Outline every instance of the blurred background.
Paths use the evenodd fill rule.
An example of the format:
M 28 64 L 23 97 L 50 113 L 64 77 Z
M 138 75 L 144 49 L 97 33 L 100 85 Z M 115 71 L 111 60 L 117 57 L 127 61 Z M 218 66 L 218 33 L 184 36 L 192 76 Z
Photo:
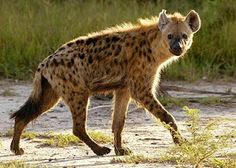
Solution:
M 0 74 L 1 78 L 9 78 L 31 80 L 38 63 L 64 43 L 81 35 L 85 35 L 90 32 L 96 31 L 125 22 L 129 22 L 136 23 L 137 18 L 145 18 L 158 15 L 163 7 L 169 14 L 177 10 L 185 16 L 192 8 L 200 14 L 202 21 L 202 28 L 195 36 L 193 45 L 190 51 L 185 58 L 180 61 L 169 66 L 163 73 L 162 78 L 170 80 L 184 80 L 191 81 L 204 79 L 209 80 L 221 79 L 230 80 L 236 78 L 236 0 L 136 0 L 6 0 L 0 0 Z

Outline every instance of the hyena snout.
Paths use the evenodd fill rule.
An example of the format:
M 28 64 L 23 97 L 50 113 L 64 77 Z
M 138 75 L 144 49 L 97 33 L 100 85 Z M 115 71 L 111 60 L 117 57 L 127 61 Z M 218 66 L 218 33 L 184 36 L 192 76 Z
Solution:
M 175 41 L 170 43 L 170 49 L 169 49 L 171 53 L 177 56 L 181 56 L 179 55 L 183 54 L 184 49 L 184 45 L 181 41 L 177 40 Z

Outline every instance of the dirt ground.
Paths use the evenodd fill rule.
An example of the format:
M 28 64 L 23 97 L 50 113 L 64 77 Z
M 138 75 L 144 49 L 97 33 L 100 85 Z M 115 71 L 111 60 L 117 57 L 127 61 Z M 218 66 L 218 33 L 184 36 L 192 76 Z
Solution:
M 25 151 L 25 155 L 19 156 L 13 155 L 9 149 L 11 138 L 7 137 L 0 137 L 2 144 L 0 151 L 0 163 L 15 160 L 22 161 L 27 164 L 31 164 L 39 166 L 55 167 L 60 166 L 64 167 L 68 166 L 83 167 L 89 168 L 96 167 L 102 168 L 109 167 L 164 167 L 174 167 L 177 165 L 156 163 L 144 164 L 112 164 L 111 161 L 115 156 L 112 145 L 104 144 L 112 149 L 111 153 L 105 156 L 101 157 L 96 156 L 88 147 L 84 145 L 61 148 L 41 147 L 39 143 L 21 139 L 21 145 Z M 123 138 L 125 142 L 125 146 L 129 147 L 134 153 L 143 154 L 149 156 L 159 157 L 169 148 L 173 145 L 171 137 L 168 131 L 149 114 L 143 110 L 138 108 L 134 104 L 130 104 L 129 110 L 123 134 Z M 15 111 L 23 104 L 30 93 L 31 89 L 31 83 L 3 80 L 0 83 L 0 133 L 4 134 L 13 128 L 13 121 L 9 119 L 9 114 Z M 56 107 L 36 120 L 33 124 L 28 125 L 27 130 L 41 133 L 50 131 L 72 133 L 72 122 L 71 115 L 66 106 L 61 102 Z M 112 100 L 99 100 L 92 98 L 90 102 L 87 126 L 88 130 L 98 130 L 112 136 L 111 129 L 111 119 L 112 113 L 111 104 Z M 197 108 L 201 110 L 201 121 L 207 121 L 216 118 L 227 118 L 232 120 L 222 127 L 235 127 L 236 123 L 236 102 L 234 98 L 232 102 L 226 103 L 222 103 L 218 105 L 205 105 L 197 103 L 190 103 L 189 108 Z M 201 81 L 192 83 L 181 82 L 163 82 L 167 85 L 181 86 L 187 88 L 192 88 L 209 91 L 219 91 L 223 92 L 230 90 L 236 94 L 236 82 L 218 82 L 210 83 Z M 185 122 L 186 116 L 181 107 L 175 106 L 167 109 L 175 116 L 178 125 L 183 135 L 188 138 L 186 131 L 187 126 Z M 201 94 L 186 92 L 178 92 L 170 91 L 169 94 L 174 97 L 184 97 L 188 98 L 210 96 L 209 94 Z M 231 149 L 236 151 L 236 145 Z

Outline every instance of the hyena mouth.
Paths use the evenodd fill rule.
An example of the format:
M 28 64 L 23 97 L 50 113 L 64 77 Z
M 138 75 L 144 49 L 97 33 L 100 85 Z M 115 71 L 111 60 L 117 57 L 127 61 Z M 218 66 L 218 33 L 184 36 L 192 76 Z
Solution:
M 173 55 L 177 56 L 181 56 L 182 52 L 183 54 L 182 50 L 175 50 L 169 49 L 169 50 Z

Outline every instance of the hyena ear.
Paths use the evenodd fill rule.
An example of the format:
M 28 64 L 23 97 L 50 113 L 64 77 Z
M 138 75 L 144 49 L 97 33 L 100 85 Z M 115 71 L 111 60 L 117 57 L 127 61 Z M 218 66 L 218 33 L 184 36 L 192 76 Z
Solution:
M 191 10 L 187 15 L 185 21 L 189 26 L 191 29 L 193 33 L 195 33 L 200 29 L 201 25 L 201 21 L 199 16 L 197 12 L 193 10 Z
M 170 22 L 170 20 L 167 16 L 166 14 L 166 10 L 164 8 L 159 14 L 159 16 L 158 27 L 160 31 L 164 31 L 163 30 L 168 23 Z

